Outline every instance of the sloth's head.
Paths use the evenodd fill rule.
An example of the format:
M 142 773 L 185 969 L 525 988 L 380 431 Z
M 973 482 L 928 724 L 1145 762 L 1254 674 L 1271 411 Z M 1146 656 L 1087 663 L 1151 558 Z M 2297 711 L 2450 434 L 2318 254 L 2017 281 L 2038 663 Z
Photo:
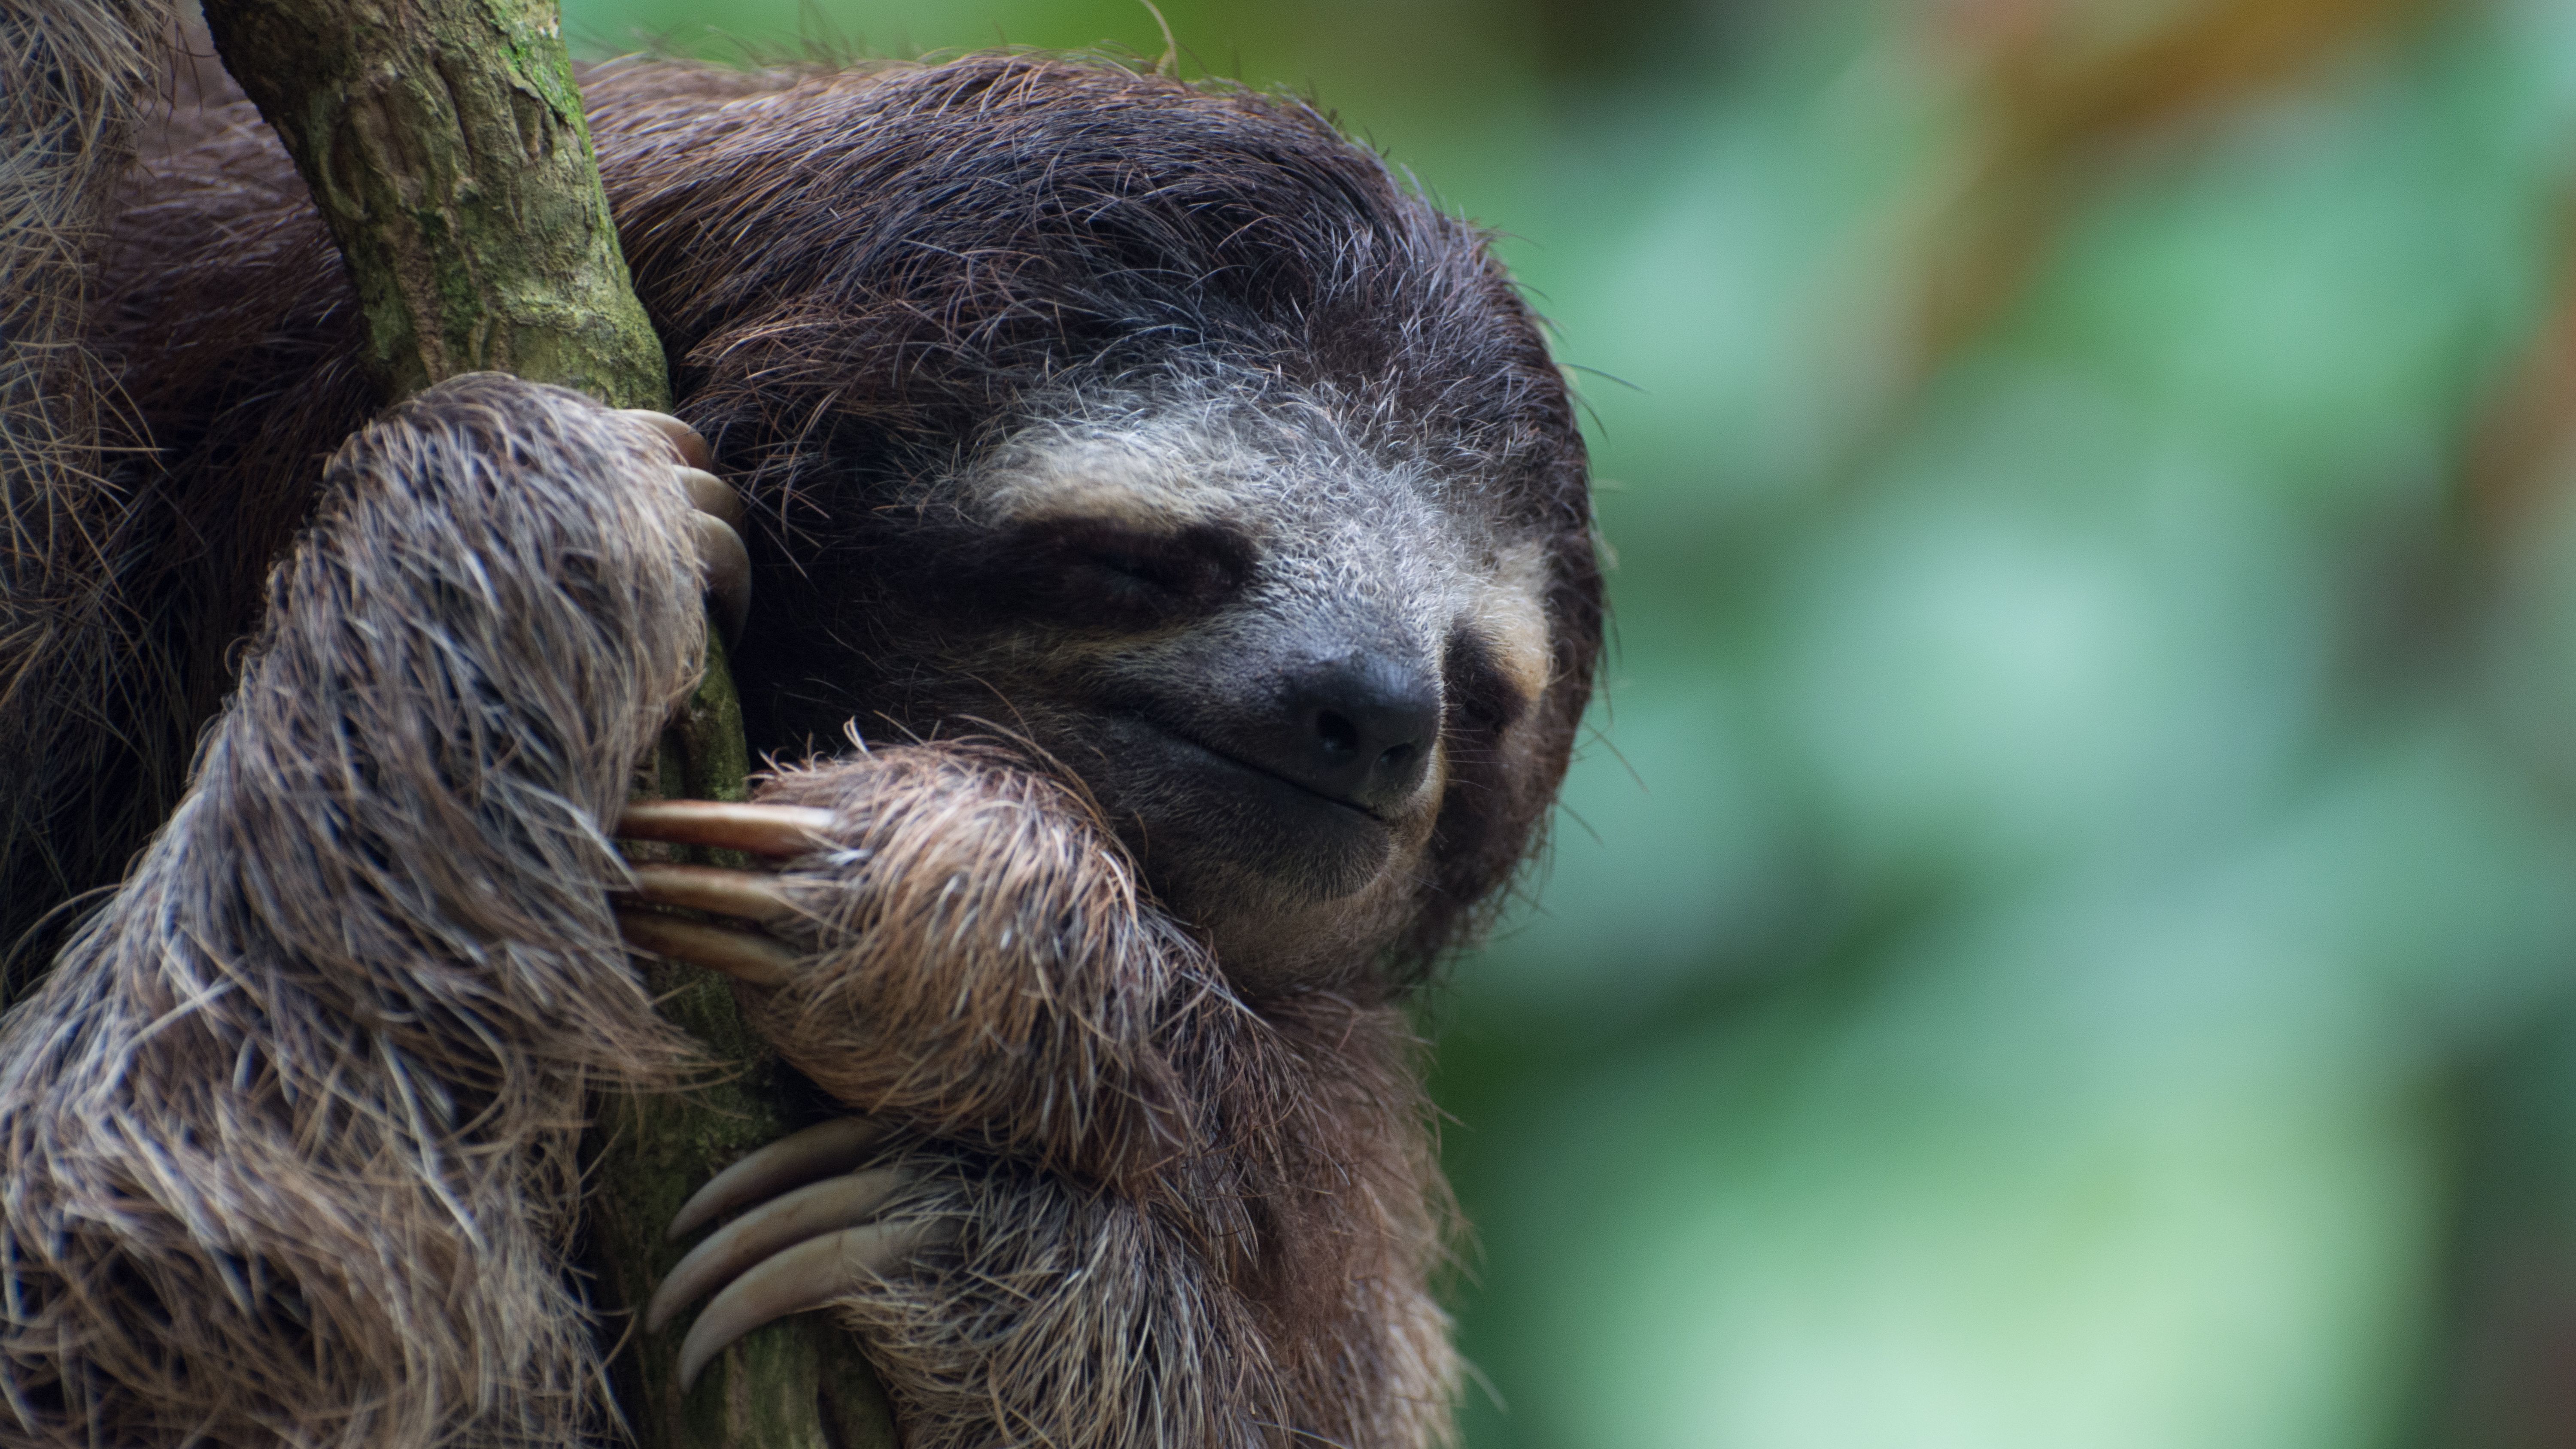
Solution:
M 1562 764 L 1562 731 L 1544 707 L 1560 676 L 1551 630 L 1548 541 L 1495 512 L 1476 475 L 1449 475 L 1397 438 L 1370 438 L 1354 401 L 1281 384 L 1260 372 L 1158 378 L 1159 396 L 1056 397 L 897 507 L 899 549 L 919 555 L 904 590 L 938 622 L 935 676 L 883 697 L 889 713 L 911 724 L 978 715 L 1025 734 L 1079 778 L 1127 838 L 1164 901 L 1212 933 L 1221 961 L 1246 986 L 1304 979 L 1371 955 L 1421 920 L 1441 857 L 1496 845 L 1520 791 L 1548 792 Z
M 1063 61 L 988 56 L 745 95 L 773 124 L 729 128 L 721 108 L 674 135 L 656 98 L 595 80 L 610 181 L 641 290 L 678 358 L 685 410 L 744 474 L 763 525 L 752 620 L 739 654 L 755 747 L 795 754 L 838 746 L 846 720 L 872 738 L 1008 730 L 1030 740 L 1087 788 L 1168 906 L 1207 932 L 1234 980 L 1251 991 L 1417 970 L 1470 928 L 1525 854 L 1564 767 L 1598 651 L 1601 621 L 1581 444 L 1566 392 L 1532 320 L 1476 233 L 1405 193 L 1378 159 L 1297 104 Z

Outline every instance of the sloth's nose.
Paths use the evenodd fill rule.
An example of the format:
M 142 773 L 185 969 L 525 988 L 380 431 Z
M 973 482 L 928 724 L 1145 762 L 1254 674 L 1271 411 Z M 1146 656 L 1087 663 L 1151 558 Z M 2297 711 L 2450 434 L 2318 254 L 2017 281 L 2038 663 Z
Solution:
M 1318 792 L 1375 811 L 1395 806 L 1412 794 L 1425 776 L 1443 715 L 1438 677 L 1376 657 L 1358 656 L 1309 667 L 1293 677 L 1283 695 L 1290 729 L 1275 737 L 1275 757 L 1262 763 Z

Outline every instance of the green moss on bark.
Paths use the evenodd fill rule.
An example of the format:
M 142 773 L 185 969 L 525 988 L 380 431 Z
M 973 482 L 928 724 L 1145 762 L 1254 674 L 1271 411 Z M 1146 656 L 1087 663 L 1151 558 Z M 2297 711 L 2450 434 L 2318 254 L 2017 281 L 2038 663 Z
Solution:
M 633 292 L 617 241 L 551 0 L 212 0 L 205 8 L 222 50 L 240 82 L 288 144 L 350 269 L 365 321 L 365 362 L 389 399 L 459 372 L 490 368 L 579 387 L 620 406 L 668 407 L 668 380 L 660 346 Z

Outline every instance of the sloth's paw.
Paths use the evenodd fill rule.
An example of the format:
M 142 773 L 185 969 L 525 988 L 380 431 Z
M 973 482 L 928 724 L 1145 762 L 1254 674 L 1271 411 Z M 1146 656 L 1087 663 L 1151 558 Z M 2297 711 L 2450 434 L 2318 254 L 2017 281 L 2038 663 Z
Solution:
M 938 1241 L 942 1230 L 931 1219 L 885 1215 L 908 1176 L 897 1166 L 856 1171 L 886 1134 L 876 1122 L 847 1117 L 812 1126 L 752 1153 L 712 1179 L 684 1205 L 669 1230 L 675 1239 L 736 1208 L 749 1208 L 703 1240 L 674 1267 L 646 1307 L 646 1331 L 659 1332 L 681 1307 L 713 1291 L 714 1295 L 693 1321 L 679 1353 L 679 1379 L 684 1390 L 712 1358 L 740 1337 L 776 1319 L 822 1307 L 881 1282 Z
M 697 510 L 692 517 L 694 542 L 704 585 L 727 641 L 739 640 L 749 609 L 751 584 L 749 553 L 738 531 L 746 511 L 739 494 L 709 471 L 713 455 L 704 438 L 686 423 L 671 415 L 644 410 L 621 410 L 617 416 L 651 430 L 666 441 L 676 462 L 675 472 Z
M 622 934 L 635 948 L 716 971 L 758 986 L 781 987 L 793 979 L 799 954 L 763 928 L 798 915 L 782 880 L 766 872 L 683 865 L 641 865 L 634 869 L 635 890 L 621 897 L 616 911 Z M 831 812 L 814 808 L 681 800 L 630 803 L 615 832 L 620 838 L 731 849 L 771 858 L 790 857 L 830 845 L 822 832 L 833 820 Z M 657 907 L 673 907 L 733 918 L 740 926 L 710 924 L 661 912 Z

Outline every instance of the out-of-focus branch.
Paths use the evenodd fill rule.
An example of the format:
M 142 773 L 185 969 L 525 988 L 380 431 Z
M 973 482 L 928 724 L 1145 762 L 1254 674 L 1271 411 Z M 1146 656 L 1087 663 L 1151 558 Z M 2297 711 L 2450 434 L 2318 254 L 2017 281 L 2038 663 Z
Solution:
M 2101 10 L 2057 0 L 1957 0 L 1940 11 L 1947 49 L 1958 60 L 1977 129 L 1958 191 L 1935 209 L 1924 238 L 1911 358 L 1913 377 L 1924 378 L 2004 312 L 2031 284 L 2102 159 L 2152 135 L 2304 77 L 2424 8 L 2426 0 L 2189 0 L 2143 31 L 2111 40 L 2086 35 L 2081 21 Z

